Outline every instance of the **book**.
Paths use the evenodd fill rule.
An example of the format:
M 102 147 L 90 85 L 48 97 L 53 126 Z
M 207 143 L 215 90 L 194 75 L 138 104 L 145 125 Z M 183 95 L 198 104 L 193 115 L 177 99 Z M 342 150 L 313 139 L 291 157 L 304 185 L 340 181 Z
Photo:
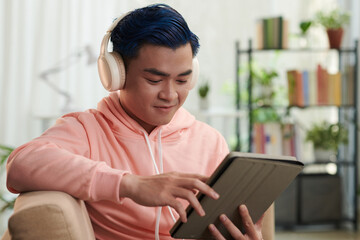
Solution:
M 260 49 L 282 49 L 288 47 L 288 21 L 281 16 L 276 17 L 264 18 L 257 20 L 256 25 L 257 47 Z
M 264 125 L 260 123 L 254 123 L 253 128 L 253 135 L 252 139 L 253 139 L 252 149 L 253 147 L 252 151 L 256 153 L 265 153 L 265 146 L 266 138 L 264 129 Z
M 295 132 L 294 125 L 292 124 L 283 124 L 282 129 L 282 155 L 291 156 L 295 156 L 296 152 L 295 145 Z
M 334 105 L 335 101 L 335 75 L 333 74 L 328 73 L 327 76 L 328 85 L 327 88 L 327 99 L 326 103 L 330 105 Z
M 296 87 L 295 74 L 295 70 L 289 70 L 288 72 L 287 70 L 287 74 L 288 92 L 288 97 L 289 105 L 292 106 L 296 105 Z
M 328 104 L 328 74 L 327 70 L 323 68 L 320 64 L 318 64 L 317 69 L 317 87 L 318 105 L 324 105 Z
M 259 219 L 275 200 L 287 187 L 303 169 L 304 165 L 294 157 L 286 156 L 279 156 L 249 153 L 231 152 L 221 163 L 211 176 L 207 182 L 216 192 L 220 194 L 220 198 L 215 200 L 203 194 L 198 194 L 197 197 L 206 214 L 204 217 L 200 217 L 190 205 L 186 210 L 188 221 L 184 223 L 178 220 L 169 232 L 173 238 L 200 239 L 208 239 L 213 237 L 208 229 L 209 224 L 214 224 L 226 239 L 232 238 L 219 220 L 220 214 L 226 214 L 229 219 L 244 233 L 238 208 L 242 204 L 246 204 L 253 222 L 257 222 Z
M 342 93 L 343 104 L 348 105 L 353 105 L 354 103 L 354 90 L 355 84 L 354 84 L 356 80 L 355 77 L 355 67 L 352 65 L 346 65 L 345 68 L 344 76 L 342 78 Z
M 295 75 L 295 87 L 296 105 L 302 107 L 304 106 L 304 96 L 303 79 L 301 71 L 295 70 L 294 77 Z
M 329 84 L 328 91 L 328 103 L 331 104 L 338 106 L 342 105 L 341 104 L 341 88 L 342 90 L 341 83 L 341 74 L 342 73 L 338 72 L 334 74 L 328 74 L 328 80 Z
M 317 85 L 316 72 L 314 71 L 309 71 L 309 105 L 312 106 L 317 105 Z
M 282 153 L 282 135 L 281 126 L 279 123 L 273 122 L 268 122 L 264 123 L 254 123 L 253 128 L 253 135 L 252 140 L 253 138 L 252 151 L 254 153 L 268 154 L 275 155 L 281 155 Z
M 256 23 L 256 37 L 257 35 L 256 42 L 256 47 L 257 49 L 261 49 L 265 48 L 263 46 L 263 27 L 262 20 L 258 20 Z
M 289 26 L 288 20 L 283 19 L 282 30 L 282 46 L 281 44 L 282 49 L 287 49 L 288 47 L 288 38 L 289 32 L 288 27 L 289 29 L 288 24 Z
M 305 69 L 302 73 L 303 87 L 303 105 L 305 106 L 309 106 L 310 102 L 309 97 L 310 92 L 309 87 L 309 72 L 306 70 Z

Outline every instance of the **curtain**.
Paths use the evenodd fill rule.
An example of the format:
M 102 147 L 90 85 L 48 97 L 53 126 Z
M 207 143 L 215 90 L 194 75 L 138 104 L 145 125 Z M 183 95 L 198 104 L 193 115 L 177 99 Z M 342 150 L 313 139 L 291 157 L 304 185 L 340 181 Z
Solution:
M 0 90 L 0 143 L 13 146 L 20 144 L 38 135 L 53 122 L 55 118 L 70 110 L 80 110 L 96 107 L 96 103 L 106 94 L 102 87 L 98 77 L 96 61 L 102 37 L 114 18 L 136 5 L 144 4 L 140 1 L 106 1 L 94 1 L 79 0 L 75 1 L 65 0 L 60 1 L 42 0 L 6 0 L 0 2 L 0 9 L 2 21 L 1 29 Z

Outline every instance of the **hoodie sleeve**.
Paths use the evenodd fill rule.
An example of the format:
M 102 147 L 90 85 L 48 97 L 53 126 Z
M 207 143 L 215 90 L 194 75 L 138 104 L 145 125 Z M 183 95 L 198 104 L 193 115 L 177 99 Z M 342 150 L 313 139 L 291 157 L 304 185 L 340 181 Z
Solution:
M 116 202 L 120 202 L 119 194 L 120 188 L 120 182 L 125 171 L 114 169 L 109 166 L 103 161 L 96 161 L 89 158 L 90 154 L 90 148 L 86 131 L 82 123 L 78 120 L 76 116 L 67 116 L 59 119 L 53 127 L 49 129 L 41 136 L 15 149 L 9 157 L 7 165 L 7 186 L 10 191 L 14 193 L 42 190 L 51 190 L 62 191 L 80 199 L 93 201 L 104 200 L 108 200 Z

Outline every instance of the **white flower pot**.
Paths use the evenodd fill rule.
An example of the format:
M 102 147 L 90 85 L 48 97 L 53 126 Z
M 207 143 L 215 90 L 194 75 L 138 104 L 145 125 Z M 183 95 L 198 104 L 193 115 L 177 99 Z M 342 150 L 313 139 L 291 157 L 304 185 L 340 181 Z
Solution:
M 330 150 L 320 149 L 316 148 L 318 149 L 314 149 L 315 162 L 316 161 L 321 162 L 332 161 L 336 161 L 336 152 L 334 150 Z
M 203 98 L 200 98 L 199 100 L 199 104 L 200 110 L 208 110 L 209 106 L 209 101 L 207 97 Z

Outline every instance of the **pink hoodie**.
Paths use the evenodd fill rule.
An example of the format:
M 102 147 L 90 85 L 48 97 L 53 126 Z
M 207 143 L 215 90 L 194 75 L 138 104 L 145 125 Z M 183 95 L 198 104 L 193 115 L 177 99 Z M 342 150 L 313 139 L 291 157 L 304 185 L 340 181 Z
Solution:
M 88 111 L 68 114 L 57 120 L 56 124 L 40 136 L 14 150 L 9 158 L 7 166 L 7 186 L 10 191 L 15 193 L 39 190 L 57 190 L 66 192 L 85 201 L 94 229 L 97 239 L 154 239 L 157 208 L 138 205 L 128 198 L 120 199 L 119 194 L 121 180 L 124 173 L 130 173 L 138 175 L 156 175 L 151 153 L 156 163 L 160 167 L 159 156 L 162 155 L 163 173 L 172 171 L 210 175 L 228 152 L 228 147 L 223 137 L 215 130 L 209 126 L 197 120 L 183 108 L 179 109 L 169 124 L 155 128 L 149 136 L 140 125 L 126 114 L 119 103 L 119 92 L 114 92 L 99 102 L 97 110 L 92 109 Z M 170 239 L 169 231 L 174 223 L 167 208 L 163 208 L 160 220 L 159 234 L 162 239 Z M 183 200 L 184 205 L 188 204 Z M 178 217 L 175 211 L 172 212 Z

